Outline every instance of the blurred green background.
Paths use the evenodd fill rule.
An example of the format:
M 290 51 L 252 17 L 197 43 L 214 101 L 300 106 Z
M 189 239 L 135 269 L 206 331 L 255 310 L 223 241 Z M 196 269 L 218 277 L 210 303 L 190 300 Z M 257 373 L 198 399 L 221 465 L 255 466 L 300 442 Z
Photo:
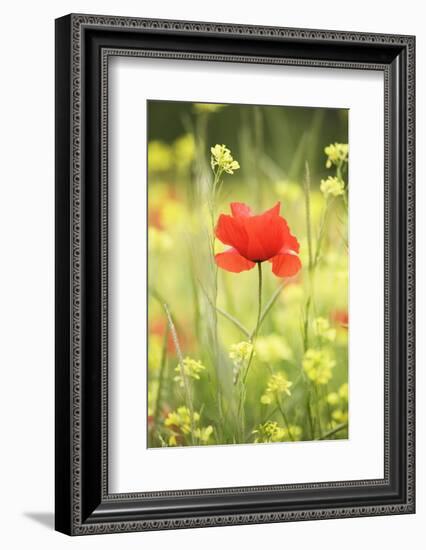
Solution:
M 348 109 L 313 108 L 272 106 L 260 106 L 233 104 L 210 114 L 205 138 L 207 143 L 212 144 L 225 142 L 236 158 L 241 160 L 250 145 L 257 140 L 266 157 L 261 160 L 260 170 L 276 178 L 276 171 L 290 179 L 303 179 L 305 160 L 309 163 L 315 182 L 327 175 L 323 149 L 326 144 L 337 142 L 348 143 Z M 194 108 L 194 103 L 187 102 L 157 101 L 150 100 L 148 104 L 148 141 L 158 140 L 167 143 L 172 143 L 181 136 L 197 127 L 197 119 L 204 114 Z M 252 163 L 240 162 L 241 168 L 240 177 L 252 176 Z
M 327 167 L 324 149 L 329 143 L 348 143 L 348 110 L 342 109 L 206 104 L 183 102 L 148 101 L 148 283 L 149 287 L 148 402 L 149 446 L 253 442 L 258 439 L 259 427 L 271 421 L 281 430 L 275 439 L 263 436 L 262 442 L 316 439 L 347 422 L 348 262 L 347 219 L 347 174 L 345 170 L 344 194 L 327 198 L 320 189 L 321 180 L 336 175 L 336 166 Z M 243 426 L 237 410 L 238 393 L 233 381 L 234 363 L 230 355 L 233 346 L 246 339 L 234 325 L 215 311 L 214 304 L 229 313 L 251 330 L 256 323 L 257 285 L 256 270 L 236 274 L 216 269 L 211 250 L 213 228 L 220 213 L 230 214 L 229 203 L 237 201 L 248 203 L 257 214 L 281 201 L 281 212 L 301 246 L 302 269 L 297 276 L 289 279 L 261 328 L 254 361 L 247 379 Z M 190 379 L 193 406 L 199 415 L 198 426 L 210 431 L 191 439 L 188 424 L 176 411 L 188 404 L 185 393 L 175 379 L 180 359 L 163 304 L 169 308 L 182 356 L 200 361 L 204 368 L 197 379 Z M 241 166 L 234 174 L 224 174 L 221 190 L 215 201 L 213 220 L 209 205 L 213 175 L 210 163 L 210 147 L 224 143 Z M 272 374 L 281 374 L 291 381 L 291 396 L 283 395 L 287 426 L 280 412 L 261 402 Z M 316 384 L 309 380 L 304 369 L 305 354 L 311 350 L 324 352 L 334 364 L 331 377 L 326 383 Z M 320 257 L 313 277 L 309 274 L 308 241 L 306 211 L 306 166 L 309 170 L 309 190 L 310 220 L 314 248 L 323 225 Z M 263 296 L 265 304 L 281 283 L 264 262 Z M 319 334 L 315 327 L 317 319 L 323 319 L 330 330 L 329 337 Z M 347 427 L 329 437 L 347 437 Z M 214 252 L 222 251 L 225 247 L 215 240 Z M 289 437 L 289 424 L 298 436 Z M 315 368 L 325 368 L 321 361 Z

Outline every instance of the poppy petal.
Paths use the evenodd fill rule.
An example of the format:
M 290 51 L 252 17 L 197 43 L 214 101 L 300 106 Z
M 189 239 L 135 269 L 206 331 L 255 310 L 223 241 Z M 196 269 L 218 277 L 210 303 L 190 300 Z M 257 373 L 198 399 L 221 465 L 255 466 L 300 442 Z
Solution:
M 293 253 L 283 253 L 275 256 L 271 259 L 272 265 L 272 270 L 275 275 L 279 277 L 290 277 L 296 275 L 301 268 L 301 262 L 299 256 Z
M 270 259 L 279 253 L 283 247 L 287 242 L 289 233 L 285 220 L 279 216 L 270 213 L 241 219 L 245 227 L 248 237 L 247 249 L 239 251 L 246 257 L 254 261 L 264 261 Z
M 252 216 L 252 212 L 250 207 L 246 204 L 237 202 L 234 202 L 230 204 L 231 211 L 234 218 L 243 216 L 244 217 Z
M 218 220 L 215 231 L 216 237 L 224 244 L 234 247 L 240 252 L 244 251 L 247 245 L 247 234 L 245 228 L 240 222 L 241 218 L 233 218 L 232 216 L 221 214 Z
M 262 215 L 262 216 L 269 215 L 274 215 L 279 216 L 280 212 L 280 208 L 281 204 L 279 200 L 272 208 L 265 211 Z
M 285 223 L 286 227 L 286 234 L 284 239 L 285 243 L 283 247 L 286 251 L 291 250 L 297 253 L 299 253 L 300 246 L 298 241 L 296 237 L 290 232 L 290 229 L 287 223 Z
M 223 269 L 231 272 L 238 273 L 248 270 L 252 269 L 256 264 L 245 258 L 238 253 L 238 251 L 233 248 L 229 248 L 229 249 L 222 253 L 216 254 L 215 257 L 216 264 Z

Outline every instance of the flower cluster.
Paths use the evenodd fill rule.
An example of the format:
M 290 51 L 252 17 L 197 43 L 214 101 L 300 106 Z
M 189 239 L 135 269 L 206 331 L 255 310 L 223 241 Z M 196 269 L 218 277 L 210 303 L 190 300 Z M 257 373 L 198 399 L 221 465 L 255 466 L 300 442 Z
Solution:
M 177 169 L 182 171 L 188 167 L 191 163 L 194 157 L 195 153 L 195 142 L 193 134 L 187 133 L 177 139 L 174 144 L 174 156 L 175 162 Z
M 195 380 L 200 380 L 200 373 L 205 370 L 205 366 L 199 361 L 197 361 L 189 357 L 187 357 L 174 369 L 178 374 L 174 377 L 174 381 L 178 383 L 180 387 L 185 387 L 185 378 L 191 378 Z
M 326 198 L 331 196 L 332 197 L 336 197 L 340 196 L 344 194 L 344 183 L 342 179 L 338 177 L 332 177 L 330 176 L 326 179 L 321 179 L 320 189 Z
M 270 364 L 285 360 L 291 360 L 293 356 L 292 350 L 283 338 L 277 334 L 270 334 L 270 335 L 259 337 L 256 342 L 256 352 L 260 361 Z
M 190 434 L 193 428 L 193 435 L 202 443 L 208 443 L 209 438 L 213 433 L 213 428 L 211 425 L 204 427 L 199 426 L 200 416 L 198 412 L 193 412 L 191 423 L 191 411 L 185 406 L 181 406 L 175 411 L 170 412 L 164 422 L 165 427 L 171 432 L 168 442 L 169 446 L 175 446 L 179 443 L 182 444 L 183 437 Z
M 253 349 L 253 344 L 248 341 L 244 341 L 237 343 L 230 346 L 229 356 L 232 361 L 234 366 L 233 371 L 233 380 L 235 385 L 238 378 L 238 375 L 241 369 L 248 361 L 252 354 L 255 356 L 256 354 Z
M 324 151 L 327 156 L 326 167 L 330 169 L 333 165 L 337 166 L 340 165 L 344 162 L 348 162 L 348 150 L 349 152 L 348 144 L 336 143 L 329 145 L 325 147 Z
M 252 432 L 255 437 L 254 442 L 257 443 L 269 443 L 273 442 L 296 441 L 300 440 L 303 432 L 301 427 L 297 425 L 291 425 L 287 428 L 280 427 L 276 421 L 268 421 L 265 423 L 260 425 Z
M 335 366 L 335 361 L 331 356 L 328 350 L 318 349 L 309 349 L 305 352 L 302 364 L 304 371 L 309 379 L 314 383 L 320 385 L 324 385 L 328 383 L 332 377 L 332 370 Z
M 187 169 L 191 164 L 195 155 L 195 142 L 193 134 L 188 133 L 178 137 L 171 146 L 163 141 L 155 140 L 150 141 L 148 145 L 148 168 L 150 172 L 168 172 L 175 168 L 178 172 Z
M 337 425 L 346 423 L 348 420 L 348 384 L 344 382 L 340 387 L 338 391 L 329 393 L 326 397 L 326 401 L 333 409 L 331 413 L 332 423 L 329 428 L 332 429 Z
M 336 329 L 331 327 L 329 321 L 325 318 L 319 317 L 313 320 L 313 327 L 314 333 L 317 337 L 322 343 L 329 342 L 333 342 L 336 337 Z
M 169 233 L 153 226 L 149 227 L 148 234 L 148 245 L 151 252 L 161 253 L 170 251 L 173 247 L 174 242 L 173 239 Z
M 274 398 L 278 398 L 280 395 L 285 394 L 288 396 L 291 396 L 290 388 L 292 384 L 282 372 L 277 374 L 273 374 L 268 381 L 266 389 L 260 400 L 262 404 L 266 405 L 271 404 Z
M 232 175 L 234 171 L 240 168 L 238 161 L 234 160 L 229 149 L 223 144 L 221 145 L 217 144 L 213 147 L 211 147 L 211 166 L 213 171 L 216 172 L 216 171 L 220 173 L 225 172 Z

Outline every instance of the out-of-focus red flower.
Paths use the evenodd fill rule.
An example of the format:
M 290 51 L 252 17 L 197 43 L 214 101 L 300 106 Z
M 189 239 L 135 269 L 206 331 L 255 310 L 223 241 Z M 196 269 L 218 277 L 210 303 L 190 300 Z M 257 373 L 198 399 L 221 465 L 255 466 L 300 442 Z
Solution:
M 252 269 L 256 264 L 267 260 L 272 263 L 272 272 L 279 277 L 290 277 L 296 275 L 301 268 L 301 262 L 298 255 L 299 249 L 299 244 L 296 237 L 292 235 L 285 219 L 280 216 L 280 201 L 274 207 L 259 215 L 253 215 L 250 207 L 243 203 L 230 203 L 232 215 L 220 214 L 215 232 L 217 238 L 223 243 L 231 247 L 227 251 L 215 255 L 215 259 L 218 266 L 228 271 L 236 273 Z
M 155 335 L 163 338 L 166 330 L 167 330 L 167 323 L 165 319 L 159 317 L 152 320 L 149 325 L 149 331 L 151 335 Z M 179 341 L 182 347 L 186 350 L 192 349 L 193 343 L 193 338 L 191 338 L 191 335 L 182 331 L 181 327 L 175 327 L 178 335 Z M 169 355 L 176 355 L 176 349 L 171 332 L 169 330 L 167 341 L 167 351 Z
M 348 314 L 347 310 L 334 310 L 331 315 L 332 321 L 337 324 L 344 328 L 348 329 L 348 320 L 349 322 Z
M 161 210 L 158 208 L 150 208 L 149 210 L 148 221 L 148 225 L 152 227 L 154 227 L 158 229 L 164 229 Z

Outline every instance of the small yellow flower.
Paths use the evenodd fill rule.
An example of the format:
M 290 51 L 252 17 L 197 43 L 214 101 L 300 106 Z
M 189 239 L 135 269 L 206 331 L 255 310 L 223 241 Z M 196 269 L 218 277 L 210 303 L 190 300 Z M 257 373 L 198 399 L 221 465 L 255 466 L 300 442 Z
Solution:
M 343 411 L 339 409 L 338 410 L 334 410 L 332 413 L 332 419 L 338 423 L 343 424 L 347 422 L 348 420 L 348 415 L 347 411 Z
M 234 366 L 233 371 L 233 380 L 235 385 L 238 378 L 238 375 L 241 369 L 248 361 L 253 352 L 253 357 L 257 354 L 253 350 L 253 344 L 248 341 L 244 341 L 237 343 L 230 346 L 229 356 L 232 361 Z
M 300 441 L 303 431 L 301 427 L 297 425 L 289 425 L 289 429 L 285 429 L 284 441 Z
M 290 181 L 278 181 L 275 185 L 275 189 L 276 193 L 280 198 L 288 203 L 294 203 L 302 197 L 303 193 L 301 185 L 297 183 Z
M 195 437 L 205 444 L 209 441 L 210 437 L 213 433 L 213 427 L 210 425 L 204 428 L 195 428 L 194 433 Z
M 210 425 L 206 427 L 200 426 L 200 414 L 194 411 L 191 426 L 191 417 L 190 410 L 185 406 L 181 406 L 175 411 L 170 412 L 164 422 L 164 425 L 170 433 L 168 441 L 169 446 L 176 446 L 179 439 L 181 443 L 182 436 L 190 434 L 193 428 L 192 436 L 196 439 L 195 443 L 207 444 L 213 433 L 213 427 Z
M 317 317 L 319 318 L 314 319 L 313 324 L 314 333 L 320 340 L 324 341 L 333 342 L 336 337 L 336 329 L 330 327 L 330 323 L 327 319 L 322 317 Z
M 277 442 L 282 441 L 286 434 L 285 429 L 279 426 L 277 422 L 273 421 L 268 421 L 267 423 L 261 424 L 252 432 L 255 436 L 254 443 L 262 443 Z
M 151 141 L 148 145 L 148 167 L 149 171 L 157 171 L 161 172 L 166 171 L 171 169 L 173 161 L 173 155 L 170 146 L 160 141 Z
M 330 169 L 332 165 L 339 165 L 344 162 L 348 162 L 348 144 L 344 144 L 336 142 L 325 147 L 324 151 L 327 156 L 326 167 Z
M 187 357 L 174 369 L 177 374 L 174 378 L 174 381 L 179 383 L 179 387 L 185 387 L 185 378 L 191 378 L 195 380 L 200 380 L 200 373 L 205 370 L 205 366 L 199 361 L 197 361 L 189 357 Z
M 326 179 L 321 180 L 320 189 L 326 198 L 330 196 L 335 197 L 340 196 L 344 194 L 344 184 L 343 180 L 337 177 L 332 177 L 330 176 Z
M 176 139 L 173 145 L 174 158 L 176 166 L 178 170 L 182 170 L 186 169 L 190 165 L 194 158 L 195 152 L 195 142 L 193 134 L 188 133 Z
M 149 227 L 148 234 L 148 244 L 150 251 L 155 252 L 167 252 L 173 248 L 173 239 L 168 232 L 159 229 L 155 227 Z
M 341 399 L 347 402 L 348 400 L 348 385 L 349 384 L 345 383 L 341 385 L 338 392 Z
M 276 334 L 270 334 L 270 335 L 259 337 L 256 342 L 256 352 L 259 360 L 266 363 L 274 363 L 285 360 L 290 361 L 293 357 L 292 350 L 286 342 L 283 337 Z
M 334 392 L 330 392 L 326 397 L 326 400 L 329 405 L 334 406 L 338 404 L 339 402 L 339 397 L 338 393 Z
M 308 349 L 305 353 L 302 364 L 307 377 L 315 384 L 322 385 L 326 384 L 332 379 L 332 370 L 335 366 L 335 362 L 327 350 L 317 349 Z
M 211 167 L 214 172 L 216 168 L 220 172 L 224 171 L 229 174 L 233 174 L 236 169 L 237 171 L 240 167 L 239 163 L 232 157 L 230 149 L 229 149 L 223 144 L 221 145 L 217 144 L 213 147 L 211 147 Z
M 260 399 L 261 403 L 267 405 L 272 403 L 273 399 L 285 393 L 287 396 L 291 396 L 290 388 L 292 384 L 283 373 L 279 373 L 271 376 L 268 382 L 265 392 Z

